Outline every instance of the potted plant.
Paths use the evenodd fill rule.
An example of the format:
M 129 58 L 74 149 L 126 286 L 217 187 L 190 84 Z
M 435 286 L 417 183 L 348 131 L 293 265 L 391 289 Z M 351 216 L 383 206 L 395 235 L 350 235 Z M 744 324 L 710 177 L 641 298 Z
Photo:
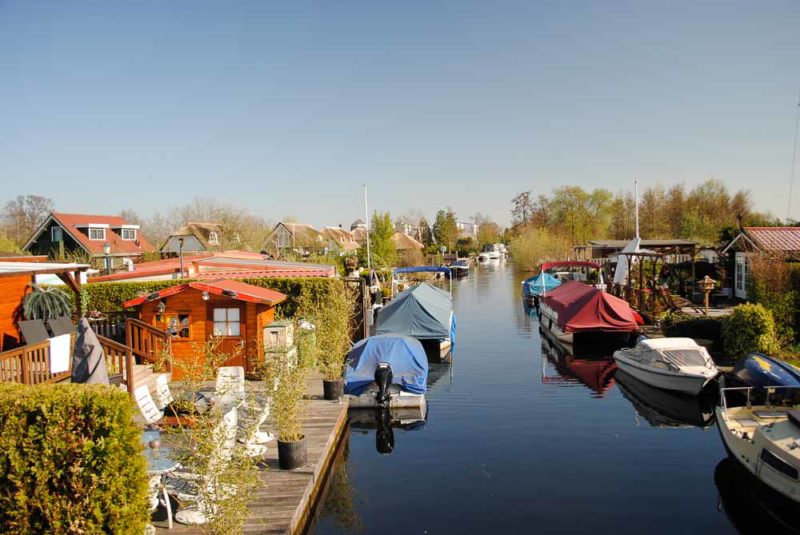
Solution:
M 24 317 L 29 320 L 34 319 L 39 319 L 46 320 L 71 315 L 72 311 L 72 305 L 70 301 L 70 297 L 62 290 L 54 286 L 48 286 L 46 287 L 35 284 L 31 284 L 32 290 L 23 300 L 22 307 Z
M 351 332 L 351 321 L 354 311 L 354 299 L 352 293 L 344 287 L 340 290 L 331 292 L 319 304 L 316 310 L 317 369 L 323 374 L 323 384 L 324 398 L 328 400 L 337 400 L 344 394 L 344 381 L 343 377 L 346 364 L 346 356 L 352 345 Z
M 303 466 L 307 460 L 307 449 L 301 421 L 305 410 L 304 396 L 306 381 L 306 371 L 302 366 L 279 365 L 277 386 L 274 391 L 272 410 L 277 428 L 278 440 L 279 468 L 286 470 L 291 470 Z

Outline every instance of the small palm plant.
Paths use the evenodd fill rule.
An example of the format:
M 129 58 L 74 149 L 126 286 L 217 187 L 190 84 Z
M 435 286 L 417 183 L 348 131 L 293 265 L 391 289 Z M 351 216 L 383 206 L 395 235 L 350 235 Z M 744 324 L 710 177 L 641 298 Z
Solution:
M 23 315 L 27 320 L 38 319 L 46 320 L 63 316 L 71 315 L 73 307 L 69 296 L 62 290 L 54 286 L 41 286 L 36 284 L 32 284 L 32 292 L 25 296 L 22 306 Z

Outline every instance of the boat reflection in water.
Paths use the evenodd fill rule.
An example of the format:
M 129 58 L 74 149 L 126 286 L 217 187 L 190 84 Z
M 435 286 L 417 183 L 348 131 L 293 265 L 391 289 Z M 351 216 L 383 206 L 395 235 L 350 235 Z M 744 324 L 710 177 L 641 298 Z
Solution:
M 350 427 L 354 430 L 360 430 L 365 433 L 375 429 L 376 436 L 376 452 L 386 455 L 391 454 L 395 446 L 395 440 L 394 429 L 401 429 L 410 431 L 423 429 L 427 418 L 427 405 L 423 403 L 422 407 L 406 408 L 398 408 L 390 409 L 385 407 L 377 410 L 351 409 L 349 413 L 349 419 Z
M 724 512 L 740 534 L 767 534 L 771 535 L 800 534 L 800 510 L 795 503 L 773 490 L 755 477 L 734 459 L 726 457 L 716 466 L 714 478 L 719 494 L 718 509 Z
M 688 396 L 656 388 L 645 383 L 622 370 L 618 369 L 615 374 L 617 385 L 623 396 L 631 402 L 638 415 L 642 417 L 653 427 L 688 427 L 692 426 L 706 428 L 714 422 L 715 389 L 709 389 L 698 396 Z
M 608 355 L 594 355 L 586 353 L 581 353 L 579 358 L 568 352 L 565 347 L 542 336 L 541 340 L 542 352 L 542 382 L 556 384 L 582 384 L 593 392 L 593 397 L 602 397 L 614 384 L 614 373 L 616 369 L 616 362 Z M 548 375 L 548 362 L 554 365 L 558 376 Z

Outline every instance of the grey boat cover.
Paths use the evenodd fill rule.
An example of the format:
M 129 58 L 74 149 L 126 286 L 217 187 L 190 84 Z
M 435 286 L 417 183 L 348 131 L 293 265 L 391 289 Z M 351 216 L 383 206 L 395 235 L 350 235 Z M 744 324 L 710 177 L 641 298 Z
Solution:
M 73 350 L 72 371 L 71 379 L 73 383 L 102 384 L 109 384 L 108 372 L 104 352 L 97 337 L 91 328 L 86 318 L 82 317 L 79 322 L 77 329 L 78 333 Z
M 419 339 L 437 339 L 444 340 L 451 336 L 451 329 L 453 324 L 451 302 L 449 293 L 426 283 L 421 283 L 406 290 L 394 297 L 389 303 L 379 311 L 376 326 L 375 334 L 398 334 L 413 337 Z

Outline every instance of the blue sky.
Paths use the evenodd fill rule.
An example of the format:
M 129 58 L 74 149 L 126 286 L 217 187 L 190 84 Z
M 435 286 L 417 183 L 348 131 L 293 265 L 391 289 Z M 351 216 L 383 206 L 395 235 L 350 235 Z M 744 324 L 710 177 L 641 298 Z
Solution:
M 304 2 L 100 1 L 0 1 L 0 180 L 3 200 L 24 192 L 49 195 L 60 210 L 111 213 L 130 207 L 144 215 L 201 196 L 237 203 L 271 220 L 290 214 L 316 225 L 348 223 L 363 212 L 360 184 L 370 186 L 370 206 L 399 214 L 417 208 L 429 215 L 448 204 L 462 217 L 481 210 L 502 223 L 508 222 L 511 196 L 520 191 L 545 192 L 564 184 L 632 190 L 632 181 L 695 184 L 713 176 L 734 189 L 751 189 L 758 208 L 785 216 L 795 114 L 800 86 L 800 1 L 659 2 L 347 1 Z M 800 185 L 791 215 L 800 219 Z

